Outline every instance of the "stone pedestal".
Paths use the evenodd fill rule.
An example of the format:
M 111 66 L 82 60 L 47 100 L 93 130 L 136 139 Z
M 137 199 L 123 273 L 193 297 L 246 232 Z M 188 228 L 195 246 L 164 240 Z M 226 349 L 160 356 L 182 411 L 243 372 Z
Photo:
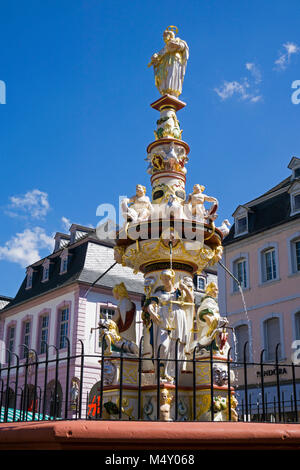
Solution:
M 143 360 L 141 364 L 141 370 L 139 374 L 139 359 L 132 357 L 123 357 L 122 361 L 118 356 L 105 358 L 104 365 L 104 380 L 102 406 L 102 418 L 113 420 L 120 419 L 135 420 L 139 418 L 145 420 L 154 421 L 158 420 L 163 421 L 208 421 L 212 421 L 211 400 L 213 395 L 214 421 L 227 421 L 229 417 L 228 396 L 229 396 L 228 385 L 227 363 L 224 357 L 214 356 L 211 364 L 209 357 L 196 357 L 195 362 L 186 363 L 185 368 L 178 374 L 177 395 L 177 417 L 176 413 L 176 384 L 160 380 L 158 385 L 155 363 L 147 372 L 143 372 Z M 235 420 L 235 413 L 231 403 L 232 413 L 231 419 Z M 140 416 L 137 410 L 140 402 Z M 229 394 L 233 397 L 232 387 Z M 95 417 L 99 416 L 99 408 Z M 231 384 L 234 379 L 231 374 Z M 120 414 L 120 402 L 122 407 Z

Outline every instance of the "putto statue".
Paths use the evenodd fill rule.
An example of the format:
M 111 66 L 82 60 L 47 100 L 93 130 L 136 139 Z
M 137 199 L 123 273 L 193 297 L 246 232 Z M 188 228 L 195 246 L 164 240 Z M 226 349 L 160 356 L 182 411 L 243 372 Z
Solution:
M 193 192 L 189 194 L 188 201 L 187 199 L 187 204 L 190 205 L 190 213 L 193 218 L 203 223 L 205 217 L 211 218 L 215 214 L 218 207 L 218 200 L 214 197 L 203 194 L 205 187 L 199 184 L 195 184 L 193 188 Z M 207 212 L 204 206 L 204 202 L 212 202 L 213 204 L 211 208 Z
M 139 184 L 136 187 L 136 195 L 135 195 L 129 199 L 128 198 L 124 198 L 121 203 L 122 214 L 126 221 L 136 222 L 146 220 L 149 218 L 153 210 L 152 205 L 148 196 L 146 196 L 146 189 L 143 185 Z
M 182 88 L 187 62 L 189 55 L 189 49 L 186 42 L 175 36 L 178 32 L 178 28 L 175 26 L 170 26 L 163 32 L 163 39 L 166 45 L 159 52 L 152 55 L 150 63 L 147 66 L 154 66 L 155 84 L 161 95 L 169 94 L 178 97 L 182 92 Z

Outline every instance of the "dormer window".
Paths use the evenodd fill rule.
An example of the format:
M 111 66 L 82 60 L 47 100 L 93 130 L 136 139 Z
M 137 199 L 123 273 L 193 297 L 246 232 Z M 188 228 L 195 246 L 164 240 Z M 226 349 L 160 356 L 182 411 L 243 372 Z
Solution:
M 247 233 L 248 233 L 248 213 L 249 209 L 247 207 L 243 206 L 239 206 L 233 214 L 233 215 L 235 222 L 235 226 L 234 224 L 235 230 L 235 237 L 243 235 Z
M 55 240 L 54 252 L 58 251 L 66 247 L 70 242 L 70 235 L 64 234 L 60 232 L 57 232 L 54 238 Z
M 293 210 L 298 212 L 299 210 L 300 212 L 300 193 L 295 195 L 294 194 L 293 201 Z
M 50 261 L 48 259 L 44 262 L 43 267 L 42 282 L 45 282 L 49 280 L 50 263 Z
M 29 268 L 27 271 L 26 285 L 26 289 L 28 289 L 32 288 L 33 276 L 34 271 L 33 270 L 32 268 Z
M 247 231 L 247 217 L 243 217 L 236 219 L 236 225 L 237 223 L 236 229 L 236 233 L 239 234 L 246 233 Z
M 68 257 L 69 259 L 68 251 L 66 250 L 64 250 L 60 257 L 61 258 L 60 273 L 61 274 L 63 274 L 67 272 L 68 268 Z
M 288 166 L 289 169 L 292 170 L 292 179 L 295 179 L 300 178 L 300 159 L 296 157 L 293 157 L 290 162 Z
M 292 216 L 296 214 L 300 213 L 300 182 L 297 178 L 293 183 L 289 190 L 290 196 L 291 211 L 290 215 Z
M 300 178 L 300 166 L 298 169 L 297 167 L 294 171 L 294 177 L 296 178 Z
M 70 228 L 70 244 L 72 244 L 81 239 L 85 237 L 91 233 L 94 232 L 94 229 L 90 227 L 87 227 L 76 224 L 72 224 Z

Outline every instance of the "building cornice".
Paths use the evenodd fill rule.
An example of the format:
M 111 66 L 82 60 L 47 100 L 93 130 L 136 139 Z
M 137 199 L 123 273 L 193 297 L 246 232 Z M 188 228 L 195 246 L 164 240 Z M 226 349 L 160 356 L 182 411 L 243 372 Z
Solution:
M 290 220 L 286 220 L 280 223 L 275 224 L 270 226 L 266 229 L 265 228 L 255 232 L 256 233 L 249 233 L 240 237 L 235 238 L 226 243 L 226 241 L 223 245 L 224 249 L 226 249 L 230 247 L 235 250 L 245 245 L 249 245 L 249 240 L 251 237 L 251 243 L 258 241 L 266 236 L 270 236 L 270 231 L 272 231 L 272 236 L 278 233 L 285 231 L 294 226 L 299 226 L 300 213 L 290 217 Z M 277 228 L 278 226 L 278 230 L 273 230 Z
M 300 299 L 300 294 L 296 294 L 290 296 L 284 297 L 267 302 L 259 304 L 254 305 L 250 307 L 247 307 L 247 311 L 248 313 L 254 310 L 256 310 L 267 307 L 280 304 L 281 303 L 298 299 Z M 245 312 L 243 308 L 238 310 L 230 312 L 226 312 L 228 313 L 225 315 L 229 317 L 235 315 L 244 314 Z
M 18 313 L 23 310 L 26 304 L 26 308 L 32 308 L 38 305 L 54 298 L 65 294 L 71 292 L 78 283 L 77 279 L 76 281 L 72 281 L 68 284 L 64 284 L 64 286 L 54 288 L 46 292 L 37 295 L 29 299 L 20 302 L 14 305 L 10 306 L 9 305 L 0 311 L 0 319 L 3 319 L 7 312 L 9 315 L 13 314 Z
M 48 301 L 54 298 L 59 297 L 67 293 L 78 290 L 82 287 L 86 287 L 89 292 L 93 291 L 112 295 L 112 288 L 107 286 L 97 285 L 94 286 L 89 290 L 91 284 L 80 280 L 75 280 L 66 285 L 59 287 L 53 289 L 44 293 L 38 295 L 33 298 L 28 299 L 10 307 L 8 306 L 0 311 L 0 319 L 3 319 L 6 314 L 12 315 L 24 310 L 24 306 L 26 306 L 26 309 L 33 308 L 40 304 Z M 128 294 L 133 297 L 140 301 L 143 295 L 142 293 L 133 292 L 128 289 Z

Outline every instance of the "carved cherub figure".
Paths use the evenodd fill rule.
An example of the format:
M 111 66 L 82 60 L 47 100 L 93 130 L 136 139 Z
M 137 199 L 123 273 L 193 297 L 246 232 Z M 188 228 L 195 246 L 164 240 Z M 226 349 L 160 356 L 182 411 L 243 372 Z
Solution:
M 217 209 L 218 205 L 218 200 L 215 198 L 207 195 L 203 193 L 205 187 L 199 184 L 195 184 L 193 188 L 193 192 L 189 194 L 188 199 L 186 204 L 190 206 L 190 212 L 192 217 L 201 222 L 204 222 L 205 217 L 209 217 L 214 214 Z M 213 204 L 211 208 L 206 212 L 204 205 L 205 202 L 212 202 Z
M 142 221 L 143 220 L 147 220 L 150 216 L 153 210 L 152 205 L 148 196 L 146 196 L 146 188 L 139 183 L 136 187 L 136 194 L 130 198 L 124 198 L 121 203 L 122 214 L 126 221 L 128 220 L 134 222 Z
M 173 399 L 170 395 L 170 394 L 168 390 L 169 389 L 163 388 L 160 395 L 160 417 L 161 421 L 172 421 L 170 414 L 171 410 L 171 405 L 173 401 Z

